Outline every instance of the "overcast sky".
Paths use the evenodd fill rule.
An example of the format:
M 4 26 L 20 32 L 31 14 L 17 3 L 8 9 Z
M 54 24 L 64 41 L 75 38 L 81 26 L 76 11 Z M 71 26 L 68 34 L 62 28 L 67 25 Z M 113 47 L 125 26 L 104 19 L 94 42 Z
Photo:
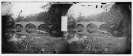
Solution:
M 112 6 L 114 3 L 107 3 L 106 5 L 104 5 L 100 3 L 77 3 L 77 4 L 73 4 L 73 6 L 70 7 L 70 9 L 68 10 L 68 14 L 67 14 L 68 17 L 69 15 L 73 15 L 75 19 L 77 19 L 81 13 L 81 16 L 85 16 L 86 18 L 88 16 L 96 15 L 102 13 L 102 12 L 108 12 L 110 10 L 110 8 L 107 8 L 107 6 L 106 5 L 110 4 Z M 104 9 L 105 7 L 106 6 L 106 8 L 107 10 Z M 97 5 L 97 8 L 96 8 L 96 5 Z M 102 6 L 102 9 L 101 6 Z M 89 6 L 88 6 L 89 5 Z M 109 6 L 108 7 L 109 7 Z
M 3 5 L 2 5 L 2 15 L 5 15 L 5 14 L 12 14 L 12 17 L 15 19 L 16 18 L 20 15 L 20 16 L 23 16 L 25 17 L 31 15 L 37 14 L 41 12 L 46 12 L 48 9 L 45 8 L 42 8 L 44 5 L 48 5 L 48 2 L 10 2 L 11 4 L 9 4 L 9 2 L 6 3 L 3 3 Z M 47 6 L 47 8 L 50 6 Z M 21 11 L 22 11 L 22 12 Z M 21 13 L 20 13 L 21 12 Z

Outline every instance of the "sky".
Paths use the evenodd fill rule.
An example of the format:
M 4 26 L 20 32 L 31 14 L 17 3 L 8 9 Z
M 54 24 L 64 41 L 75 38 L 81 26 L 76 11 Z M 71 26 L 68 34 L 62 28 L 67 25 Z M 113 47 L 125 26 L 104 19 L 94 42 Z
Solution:
M 49 3 L 47 2 L 9 2 L 12 4 L 6 4 L 2 6 L 2 12 L 5 13 L 9 14 L 9 13 L 13 15 L 11 16 L 15 19 L 19 16 L 21 16 L 25 17 L 31 15 L 37 14 L 41 12 L 45 12 L 49 10 L 47 9 L 51 6 L 47 4 Z M 41 8 L 45 5 L 47 5 L 47 7 Z M 7 11 L 8 11 L 8 12 L 7 13 Z
M 79 17 L 79 15 L 87 17 L 87 16 L 96 15 L 102 13 L 102 12 L 108 12 L 110 10 L 111 7 L 114 3 L 106 3 L 106 5 L 104 5 L 100 3 L 78 3 L 78 4 L 73 4 L 73 6 L 70 7 L 70 9 L 68 11 L 67 15 L 69 16 L 69 15 L 73 15 L 76 20 Z M 110 4 L 111 5 L 109 9 L 109 6 L 106 6 L 107 5 Z M 97 5 L 97 8 L 96 8 L 96 5 Z M 106 11 L 105 9 L 107 9 Z M 101 6 L 102 6 L 102 9 Z M 88 6 L 88 5 L 90 5 Z M 106 7 L 105 6 L 106 6 Z M 107 7 L 108 7 L 108 8 Z
M 12 14 L 12 16 L 15 20 L 18 16 L 22 16 L 25 17 L 31 15 L 35 15 L 41 12 L 46 12 L 50 6 L 50 5 L 47 4 L 49 3 L 47 2 L 9 2 L 12 4 L 6 4 L 2 6 L 2 12 L 6 13 L 5 12 Z M 79 17 L 79 15 L 87 17 L 87 16 L 100 14 L 100 13 L 109 11 L 110 8 L 107 8 L 108 7 L 110 6 L 105 6 L 109 4 L 111 5 L 115 3 L 106 3 L 106 5 L 104 5 L 100 3 L 89 3 L 85 2 L 87 3 L 81 3 L 73 4 L 73 7 L 72 5 L 68 11 L 67 15 L 72 15 L 72 13 L 75 19 Z M 44 5 L 49 5 L 47 7 L 42 8 L 43 5 L 44 7 Z M 109 10 L 105 10 L 104 8 L 107 7 L 105 8 Z M 101 8 L 102 5 L 103 8 Z M 96 7 L 97 4 L 97 9 Z M 89 5 L 91 6 L 88 6 Z M 7 12 L 8 11 L 10 12 Z

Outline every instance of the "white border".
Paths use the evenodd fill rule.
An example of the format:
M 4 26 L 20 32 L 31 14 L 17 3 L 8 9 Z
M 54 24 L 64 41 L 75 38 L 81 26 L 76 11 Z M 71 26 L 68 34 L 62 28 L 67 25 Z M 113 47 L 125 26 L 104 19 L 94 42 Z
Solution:
M 68 21 L 67 16 L 62 16 L 61 21 L 61 31 L 67 31 L 67 19 Z

